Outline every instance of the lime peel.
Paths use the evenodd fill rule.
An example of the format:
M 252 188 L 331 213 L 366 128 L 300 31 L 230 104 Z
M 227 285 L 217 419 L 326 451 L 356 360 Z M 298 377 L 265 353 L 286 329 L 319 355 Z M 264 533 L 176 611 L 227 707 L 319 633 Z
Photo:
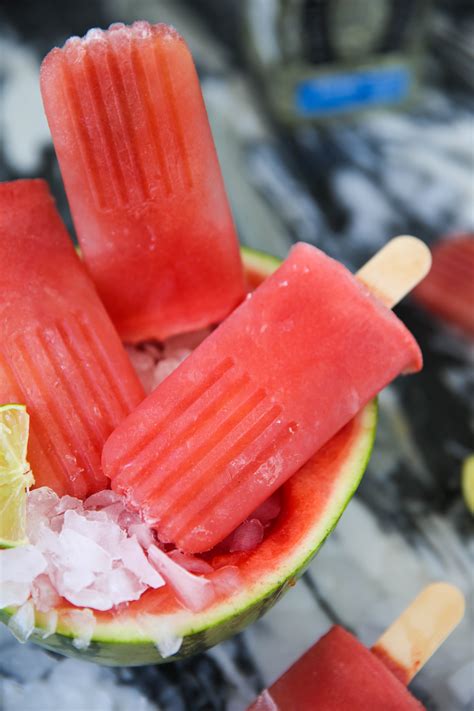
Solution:
M 461 474 L 461 488 L 464 500 L 468 509 L 473 516 L 474 514 L 474 454 L 470 454 L 463 462 Z
M 0 406 L 0 548 L 12 547 L 28 544 L 26 533 L 26 509 L 27 491 L 35 482 L 26 458 L 29 428 L 29 417 L 25 405 L 19 404 L 5 404 Z

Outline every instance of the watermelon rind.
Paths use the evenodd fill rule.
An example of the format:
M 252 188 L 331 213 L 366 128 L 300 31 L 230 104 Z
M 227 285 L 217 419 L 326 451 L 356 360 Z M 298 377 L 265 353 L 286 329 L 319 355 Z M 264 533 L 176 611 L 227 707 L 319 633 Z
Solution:
M 242 257 L 245 269 L 247 272 L 251 270 L 255 271 L 263 275 L 268 276 L 280 266 L 282 260 L 270 254 L 261 251 L 246 247 L 242 247 L 241 250 Z
M 204 651 L 242 630 L 265 614 L 295 583 L 305 570 L 337 523 L 358 486 L 369 461 L 375 436 L 377 420 L 377 405 L 374 399 L 357 415 L 352 424 L 354 430 L 347 449 L 338 465 L 330 497 L 324 508 L 297 541 L 289 542 L 283 561 L 278 565 L 268 564 L 268 570 L 262 569 L 256 581 L 204 611 L 196 613 L 181 609 L 169 614 L 148 614 L 138 620 L 132 607 L 117 614 L 99 614 L 91 642 L 83 650 L 74 646 L 74 634 L 59 610 L 57 632 L 46 638 L 41 637 L 47 620 L 41 613 L 36 613 L 36 628 L 29 640 L 60 654 L 109 666 L 135 666 L 173 661 Z M 281 263 L 277 258 L 243 247 L 242 253 L 245 267 L 266 277 Z M 163 659 L 155 642 L 170 637 L 182 637 L 183 641 L 179 651 L 172 656 Z M 15 608 L 0 609 L 0 620 L 7 624 Z

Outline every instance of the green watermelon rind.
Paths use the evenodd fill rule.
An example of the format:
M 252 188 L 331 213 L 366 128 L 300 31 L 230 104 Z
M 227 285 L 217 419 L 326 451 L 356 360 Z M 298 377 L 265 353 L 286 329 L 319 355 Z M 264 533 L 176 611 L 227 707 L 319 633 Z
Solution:
M 88 648 L 79 649 L 74 646 L 74 635 L 59 613 L 58 632 L 44 639 L 42 633 L 46 618 L 37 612 L 35 632 L 31 635 L 30 640 L 54 652 L 109 666 L 134 666 L 175 661 L 206 650 L 242 630 L 265 614 L 295 583 L 302 574 L 336 525 L 358 486 L 369 461 L 375 437 L 377 418 L 377 402 L 373 399 L 357 417 L 359 428 L 339 469 L 339 484 L 332 493 L 329 504 L 302 541 L 295 546 L 285 565 L 263 577 L 259 583 L 237 595 L 233 595 L 229 602 L 221 602 L 200 613 L 192 613 L 184 610 L 167 616 L 159 615 L 147 617 L 147 622 L 139 625 L 133 615 L 98 622 Z M 279 266 L 280 259 L 243 247 L 243 257 L 246 265 L 267 275 Z M 165 635 L 183 636 L 183 642 L 177 654 L 167 658 L 161 656 L 153 640 L 161 630 L 150 631 L 156 627 L 166 630 Z M 0 621 L 7 623 L 16 608 L 0 609 Z
M 264 272 L 266 276 L 270 274 L 280 266 L 282 260 L 270 254 L 246 247 L 241 247 L 241 252 L 246 269 L 253 269 L 259 272 Z
M 376 401 L 371 401 L 359 416 L 361 420 L 361 430 L 352 446 L 352 451 L 343 464 L 339 485 L 331 498 L 330 504 L 315 526 L 292 554 L 285 569 L 280 569 L 277 580 L 272 573 L 258 586 L 264 590 L 246 590 L 230 603 L 217 605 L 206 612 L 192 614 L 185 611 L 173 615 L 173 622 L 167 618 L 165 624 L 168 629 L 183 637 L 183 643 L 178 653 L 169 659 L 175 660 L 184 658 L 207 649 L 240 631 L 259 618 L 276 603 L 303 573 L 335 526 L 357 488 L 370 458 L 376 430 L 377 410 Z M 169 660 L 162 658 L 150 637 L 131 618 L 128 625 L 122 620 L 117 624 L 114 620 L 96 626 L 93 639 L 87 649 L 79 650 L 74 647 L 72 632 L 60 621 L 58 627 L 60 632 L 42 640 L 40 631 L 32 635 L 31 640 L 53 651 L 110 666 L 153 664 Z M 0 610 L 0 619 L 7 623 L 13 609 Z M 41 627 L 42 616 L 38 616 L 37 621 Z

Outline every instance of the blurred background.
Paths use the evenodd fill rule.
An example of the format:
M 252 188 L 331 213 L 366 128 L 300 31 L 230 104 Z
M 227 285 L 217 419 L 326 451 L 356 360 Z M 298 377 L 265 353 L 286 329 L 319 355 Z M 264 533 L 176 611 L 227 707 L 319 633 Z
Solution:
M 380 396 L 380 422 L 374 454 L 362 485 L 338 527 L 297 587 L 267 616 L 244 633 L 204 655 L 160 668 L 106 670 L 57 657 L 29 646 L 21 647 L 3 630 L 0 637 L 0 673 L 4 676 L 2 696 L 5 711 L 57 709 L 104 711 L 119 709 L 243 709 L 262 687 L 273 680 L 335 621 L 342 623 L 369 645 L 426 582 L 439 579 L 454 581 L 472 598 L 474 542 L 468 478 L 460 473 L 474 446 L 472 431 L 474 420 L 474 273 L 472 255 L 474 224 L 474 10 L 467 0 L 89 0 L 80 2 L 53 0 L 1 0 L 0 5 L 0 180 L 42 176 L 49 180 L 68 228 L 73 230 L 39 94 L 38 73 L 40 61 L 50 48 L 93 27 L 142 19 L 172 23 L 184 35 L 194 55 L 241 242 L 283 257 L 294 240 L 312 242 L 354 270 L 394 234 L 416 234 L 435 248 L 435 268 L 431 282 L 397 310 L 419 341 L 425 356 L 425 371 L 413 378 L 401 379 Z M 459 711 L 474 708 L 474 615 L 469 607 L 464 623 L 417 677 L 412 688 L 429 709 Z

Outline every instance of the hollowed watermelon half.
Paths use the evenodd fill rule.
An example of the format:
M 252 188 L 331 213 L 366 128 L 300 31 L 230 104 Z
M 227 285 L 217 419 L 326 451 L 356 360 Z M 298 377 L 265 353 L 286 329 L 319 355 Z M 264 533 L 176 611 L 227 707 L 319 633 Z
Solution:
M 41 639 L 42 615 L 37 612 L 36 625 L 38 630 L 30 639 L 47 648 L 68 656 L 72 656 L 110 666 L 151 664 L 183 658 L 205 650 L 238 632 L 263 615 L 298 579 L 333 529 L 359 484 L 369 459 L 376 429 L 377 407 L 373 400 L 282 487 L 282 510 L 261 544 L 253 551 L 215 555 L 210 561 L 214 566 L 233 565 L 239 568 L 242 584 L 238 592 L 222 595 L 206 610 L 195 614 L 183 609 L 167 586 L 145 592 L 139 600 L 120 610 L 96 613 L 96 627 L 89 647 L 78 650 L 74 645 L 74 634 L 68 622 L 68 611 L 75 608 L 69 605 L 59 608 L 57 633 L 45 639 Z M 244 248 L 243 255 L 249 287 L 255 287 L 279 265 L 277 258 Z M 184 638 L 179 653 L 163 659 L 153 641 L 160 636 Z M 6 623 L 13 610 L 2 610 L 0 618 Z

